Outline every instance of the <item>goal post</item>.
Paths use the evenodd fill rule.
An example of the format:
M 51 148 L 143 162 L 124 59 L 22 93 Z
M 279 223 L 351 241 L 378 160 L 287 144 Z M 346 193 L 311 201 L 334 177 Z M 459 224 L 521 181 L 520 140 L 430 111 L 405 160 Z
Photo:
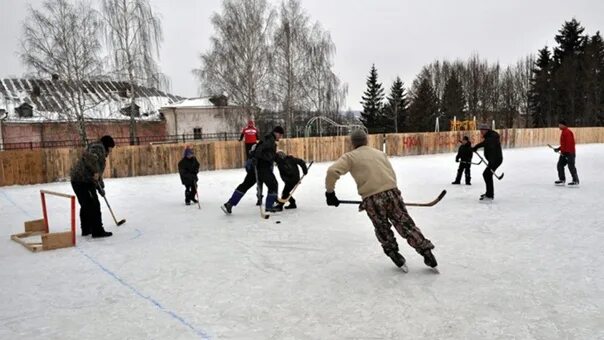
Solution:
M 76 206 L 75 204 L 76 196 L 47 190 L 40 190 L 42 208 L 43 212 L 43 216 L 45 231 L 47 233 L 49 233 L 49 222 L 47 210 L 46 199 L 46 195 L 51 195 L 53 196 L 66 198 L 70 200 L 70 211 L 71 233 L 71 242 L 75 247 L 76 243 Z

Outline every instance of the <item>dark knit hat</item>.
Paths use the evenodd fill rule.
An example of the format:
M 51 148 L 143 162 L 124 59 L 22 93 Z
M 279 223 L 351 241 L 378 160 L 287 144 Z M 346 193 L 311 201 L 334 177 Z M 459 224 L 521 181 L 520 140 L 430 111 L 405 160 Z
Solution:
M 484 123 L 481 123 L 479 126 L 479 130 L 489 130 L 491 129 L 489 125 Z
M 560 124 L 567 126 L 567 121 L 563 119 L 560 119 L 559 121 L 559 125 Z
M 468 136 L 464 136 L 463 139 L 463 140 L 468 141 L 469 141 L 469 137 Z
M 275 126 L 277 127 L 274 127 L 273 132 L 276 133 L 283 134 L 281 135 L 285 134 L 285 132 L 283 128 L 284 127 L 279 126 Z
M 106 150 L 110 149 L 108 148 L 113 148 L 115 147 L 115 143 L 113 139 L 110 135 L 106 135 L 102 137 L 101 138 L 100 140 Z

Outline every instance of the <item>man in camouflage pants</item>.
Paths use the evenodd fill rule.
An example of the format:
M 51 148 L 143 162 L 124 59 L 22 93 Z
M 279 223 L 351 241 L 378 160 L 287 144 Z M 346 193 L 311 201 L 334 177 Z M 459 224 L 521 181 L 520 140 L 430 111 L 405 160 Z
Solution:
M 355 130 L 350 137 L 354 150 L 345 154 L 328 169 L 326 179 L 326 197 L 328 205 L 337 207 L 340 203 L 334 192 L 336 181 L 343 175 L 350 172 L 357 185 L 358 193 L 362 196 L 363 200 L 359 209 L 366 211 L 374 226 L 377 239 L 381 244 L 386 255 L 390 257 L 395 264 L 406 272 L 405 258 L 400 254 L 396 239 L 391 229 L 392 224 L 401 236 L 406 239 L 408 244 L 424 257 L 424 263 L 433 268 L 437 266 L 437 262 L 431 251 L 434 247 L 430 240 L 426 239 L 407 212 L 400 191 L 397 187 L 396 176 L 388 157 L 382 152 L 367 145 L 367 135 L 361 130 Z

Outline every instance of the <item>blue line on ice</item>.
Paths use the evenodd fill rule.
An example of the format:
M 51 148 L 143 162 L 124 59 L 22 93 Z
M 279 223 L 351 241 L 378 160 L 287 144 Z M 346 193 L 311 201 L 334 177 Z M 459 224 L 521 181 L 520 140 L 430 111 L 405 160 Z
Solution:
M 22 212 L 29 217 L 32 217 L 32 215 L 28 212 L 15 203 L 4 190 L 0 190 L 0 191 L 6 200 L 9 202 Z
M 103 271 L 120 283 L 124 286 L 130 289 L 133 293 L 142 298 L 150 302 L 163 312 L 169 315 L 178 321 L 185 326 L 191 329 L 195 333 L 203 339 L 210 339 L 209 335 L 201 329 L 197 329 L 183 318 L 174 312 L 166 308 L 157 301 L 157 300 L 150 296 L 144 296 L 141 292 L 108 269 L 82 250 L 78 248 L 78 251 L 96 265 Z
M 171 316 L 171 317 L 190 329 L 202 339 L 211 339 L 209 335 L 204 330 L 196 328 L 183 318 L 174 312 L 166 308 L 155 299 L 153 297 L 144 295 L 138 290 L 105 267 L 92 257 L 79 248 L 75 247 L 81 254 L 87 258 L 99 268 L 111 277 L 130 290 L 136 295 L 150 302 L 161 311 Z M 22 208 L 15 202 L 10 197 L 4 190 L 0 190 L 5 199 L 27 216 L 31 218 L 31 214 Z M 141 236 L 142 232 L 138 229 L 134 229 L 139 233 L 133 239 Z

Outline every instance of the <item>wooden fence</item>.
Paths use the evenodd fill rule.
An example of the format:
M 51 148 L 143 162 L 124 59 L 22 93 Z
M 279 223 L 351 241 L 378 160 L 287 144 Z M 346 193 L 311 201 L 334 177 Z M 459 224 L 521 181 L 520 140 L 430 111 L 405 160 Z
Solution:
M 81 150 L 70 148 L 47 149 L 4 151 L 0 153 L 0 186 L 43 183 L 67 180 L 71 166 L 79 157 Z M 128 146 L 115 148 L 108 159 L 105 174 L 105 178 L 118 177 L 126 177 L 177 173 L 177 162 L 182 158 L 184 144 L 166 144 L 162 145 Z M 379 149 L 385 148 L 386 153 L 391 156 L 417 155 L 453 152 L 457 150 L 458 142 L 464 135 L 468 135 L 475 144 L 481 139 L 478 131 L 461 131 L 456 132 L 390 134 L 369 136 L 369 144 Z M 352 148 L 346 136 L 342 137 L 315 137 L 282 140 L 279 144 L 280 149 L 309 161 L 333 161 Z M 241 143 L 236 141 L 190 142 L 201 165 L 201 171 L 238 168 L 243 166 L 245 158 L 244 149 Z M 498 130 L 501 136 L 502 145 L 506 148 L 540 146 L 547 144 L 558 145 L 560 131 L 556 128 L 544 129 L 512 129 Z M 604 143 L 604 126 L 593 128 L 574 128 L 576 143 Z

